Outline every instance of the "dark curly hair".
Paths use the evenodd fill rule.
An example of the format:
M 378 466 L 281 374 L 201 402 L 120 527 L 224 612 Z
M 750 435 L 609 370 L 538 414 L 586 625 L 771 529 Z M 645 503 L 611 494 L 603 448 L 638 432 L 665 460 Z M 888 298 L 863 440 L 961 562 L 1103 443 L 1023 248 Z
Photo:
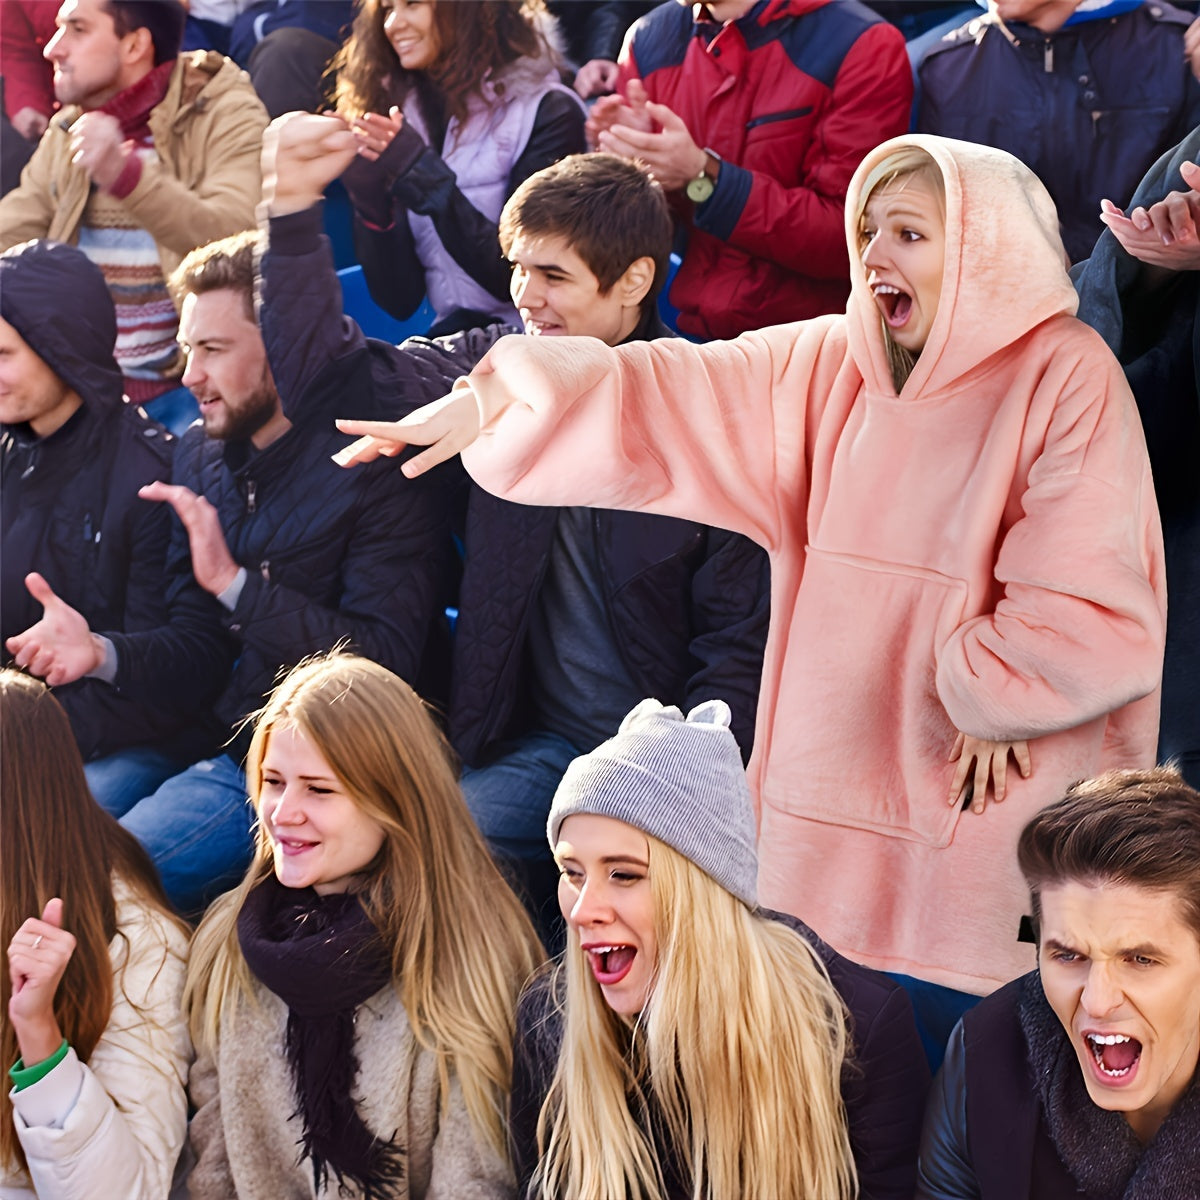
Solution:
M 388 10 L 384 0 L 362 0 L 349 36 L 328 67 L 327 80 L 333 81 L 332 101 L 339 113 L 350 118 L 369 112 L 386 112 L 390 106 L 401 104 L 421 73 L 440 91 L 447 116 L 465 120 L 469 95 L 479 92 L 486 75 L 519 59 L 553 52 L 542 31 L 547 19 L 543 0 L 434 0 L 434 26 L 443 52 L 424 72 L 409 72 L 401 66 L 383 30 Z

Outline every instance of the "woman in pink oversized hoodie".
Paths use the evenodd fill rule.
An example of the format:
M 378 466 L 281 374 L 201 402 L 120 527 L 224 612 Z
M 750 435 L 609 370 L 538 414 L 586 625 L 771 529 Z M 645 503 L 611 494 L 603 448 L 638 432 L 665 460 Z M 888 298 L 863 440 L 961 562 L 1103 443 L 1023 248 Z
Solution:
M 427 444 L 446 431 L 447 415 L 470 408 L 469 432 L 452 432 L 425 461 L 460 448 L 482 425 L 462 461 L 486 489 L 521 503 L 634 508 L 736 529 L 767 547 L 772 561 L 772 614 L 750 777 L 758 802 L 761 903 L 800 916 L 842 953 L 864 964 L 977 996 L 1034 967 L 1033 949 L 1016 940 L 1027 901 L 1014 849 L 1026 819 L 1080 778 L 1110 767 L 1146 766 L 1154 761 L 1165 610 L 1161 535 L 1140 420 L 1118 363 L 1096 334 L 1077 319 L 1054 207 L 1039 181 L 1013 157 L 987 147 L 910 135 L 871 152 L 851 182 L 847 221 L 853 285 L 846 313 L 700 346 L 669 340 L 611 348 L 589 339 L 504 338 L 450 397 L 400 423 L 402 440 Z M 922 147 L 940 168 L 945 216 L 942 283 L 932 300 L 872 250 L 878 230 L 860 225 L 860 200 L 884 158 L 908 147 Z M 960 732 L 985 761 L 987 743 L 1028 745 L 1030 775 L 1009 771 L 1005 800 L 977 812 L 950 798 L 957 765 L 951 759 Z M 911 317 L 924 325 L 912 371 L 897 390 L 887 351 Z M 880 225 L 896 245 L 913 239 L 894 212 Z M 348 432 L 386 433 L 388 428 L 347 422 Z

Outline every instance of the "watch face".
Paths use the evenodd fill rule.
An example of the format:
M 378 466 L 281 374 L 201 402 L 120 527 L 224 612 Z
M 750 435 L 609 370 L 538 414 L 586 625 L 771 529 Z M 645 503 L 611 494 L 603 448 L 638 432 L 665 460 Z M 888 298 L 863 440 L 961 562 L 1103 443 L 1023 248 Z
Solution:
M 698 204 L 707 201 L 715 189 L 714 181 L 706 174 L 690 180 L 686 186 L 686 194 L 690 200 Z

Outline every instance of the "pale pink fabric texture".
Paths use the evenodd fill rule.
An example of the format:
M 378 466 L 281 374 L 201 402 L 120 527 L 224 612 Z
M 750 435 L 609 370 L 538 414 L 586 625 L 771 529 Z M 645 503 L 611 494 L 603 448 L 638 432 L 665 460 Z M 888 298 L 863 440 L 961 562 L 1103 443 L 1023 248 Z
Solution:
M 942 166 L 947 194 L 945 276 L 938 316 L 913 374 L 897 397 L 849 216 L 853 285 L 847 313 L 699 347 L 669 340 L 610 349 L 591 339 L 504 338 L 470 376 L 485 427 L 463 462 L 483 487 L 519 502 L 643 509 L 739 530 L 767 547 L 772 563 L 772 610 L 751 776 L 759 805 L 761 902 L 801 916 L 845 955 L 872 966 L 980 994 L 1033 967 L 1033 950 L 1015 939 L 1028 900 L 1014 860 L 1017 834 L 1035 810 L 1059 797 L 1070 782 L 1105 768 L 1150 765 L 1154 762 L 1165 614 L 1161 532 L 1140 421 L 1119 365 L 1095 333 L 1078 321 L 1052 204 L 1038 180 L 1012 157 L 982 146 L 910 135 L 869 154 L 849 190 L 856 197 L 873 163 L 901 143 L 923 144 Z M 1034 773 L 1026 782 L 1010 774 L 1010 798 L 979 816 L 948 805 L 955 730 L 986 739 L 1030 739 Z

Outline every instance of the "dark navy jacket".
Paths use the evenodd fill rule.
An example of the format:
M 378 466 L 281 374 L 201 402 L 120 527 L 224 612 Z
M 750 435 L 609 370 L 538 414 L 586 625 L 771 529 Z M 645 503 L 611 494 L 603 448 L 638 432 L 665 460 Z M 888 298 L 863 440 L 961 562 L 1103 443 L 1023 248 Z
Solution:
M 1072 271 L 1080 298 L 1078 316 L 1096 329 L 1121 362 L 1138 406 L 1147 442 L 1163 524 L 1167 566 L 1168 618 L 1163 680 L 1159 759 L 1176 758 L 1188 782 L 1200 787 L 1200 470 L 1200 271 L 1181 272 L 1167 284 L 1154 281 L 1154 273 L 1128 254 L 1110 231 L 1103 232 L 1090 259 Z M 1187 191 L 1179 166 L 1200 156 L 1200 132 L 1198 128 L 1156 162 L 1131 196 L 1113 197 L 1127 212 L 1138 206 L 1151 207 L 1172 191 Z
M 7 251 L 0 264 L 0 302 L 4 316 L 64 383 L 81 396 L 82 406 L 55 432 L 39 439 L 27 424 L 0 426 L 0 516 L 3 550 L 0 577 L 0 643 L 42 619 L 42 608 L 24 588 L 25 574 L 37 570 L 61 599 L 83 615 L 92 631 L 108 637 L 117 648 L 118 673 L 113 685 L 90 677 L 53 689 L 69 716 L 82 756 L 88 760 L 136 745 L 152 744 L 184 756 L 205 753 L 210 743 L 191 728 L 221 685 L 228 666 L 226 646 L 205 617 L 205 595 L 189 580 L 167 600 L 163 581 L 171 515 L 167 506 L 138 498 L 139 487 L 170 476 L 173 438 L 139 409 L 123 402 L 121 376 L 111 355 L 117 327 L 103 275 L 75 248 L 41 241 Z M 129 636 L 151 639 L 153 651 L 139 672 L 120 650 Z
M 672 518 L 597 510 L 595 518 L 613 635 L 629 671 L 646 695 L 686 706 L 719 695 L 733 710 L 733 730 L 746 756 L 750 753 L 769 611 L 769 567 L 765 552 L 745 537 Z M 449 720 L 451 741 L 466 762 L 478 766 L 503 738 L 528 731 L 529 717 L 522 707 L 527 627 L 553 542 L 559 509 L 519 505 L 493 497 L 471 482 L 456 459 L 424 477 L 437 492 L 446 513 L 459 510 L 466 496 L 465 558 L 455 642 Z M 270 248 L 262 263 L 265 302 L 260 317 L 268 343 L 290 345 L 289 369 L 302 375 L 338 377 L 349 361 L 365 361 L 371 387 L 341 386 L 336 416 L 367 416 L 372 394 L 396 416 L 447 393 L 457 377 L 467 374 L 500 337 L 514 330 L 498 325 L 437 339 L 411 338 L 399 347 L 363 337 L 355 323 L 342 315 L 341 294 L 322 237 L 318 208 L 270 222 Z M 403 480 L 391 459 L 373 465 Z M 642 336 L 667 335 L 658 319 Z M 414 489 L 412 483 L 396 482 L 398 497 Z
M 1148 0 L 1133 12 L 1081 21 L 1048 35 L 1023 23 L 1003 24 L 992 13 L 975 18 L 931 47 L 918 68 L 921 98 L 916 130 L 993 146 L 1016 155 L 1041 178 L 1059 210 L 1064 243 L 1072 263 L 1088 257 L 1103 227 L 1098 217 L 1103 197 L 1122 205 L 1152 162 L 1200 122 L 1200 88 L 1184 58 L 1182 38 L 1192 16 L 1160 0 Z
M 769 564 L 765 551 L 744 536 L 671 517 L 596 509 L 592 516 L 611 636 L 640 693 L 686 709 L 709 698 L 723 698 L 733 711 L 732 729 L 746 759 L 752 749 L 764 646 L 769 620 Z M 450 739 L 466 763 L 476 767 L 486 762 L 501 740 L 533 730 L 524 688 L 530 665 L 524 648 L 555 538 L 560 509 L 520 505 L 495 497 L 472 483 L 467 513 L 466 548 L 451 690 Z M 639 333 L 643 339 L 670 335 L 656 319 Z
M 175 462 L 175 481 L 205 495 L 217 509 L 231 554 L 249 573 L 232 613 L 212 600 L 213 614 L 237 645 L 238 657 L 232 680 L 217 704 L 217 715 L 227 731 L 261 705 L 282 671 L 309 655 L 342 643 L 415 683 L 430 630 L 436 617 L 450 544 L 445 507 L 435 485 L 407 480 L 389 458 L 348 471 L 335 465 L 330 457 L 353 439 L 336 431 L 334 418 L 348 414 L 392 419 L 449 389 L 445 376 L 412 372 L 402 392 L 356 326 L 343 320 L 328 243 L 320 234 L 320 210 L 273 223 L 271 248 L 264 261 L 260 318 L 270 366 L 292 428 L 259 453 L 247 441 L 225 442 L 206 438 L 200 426 L 193 426 L 181 439 Z M 175 587 L 191 572 L 186 535 L 177 524 L 172 545 Z M 249 737 L 243 733 L 233 750 L 243 753 Z

